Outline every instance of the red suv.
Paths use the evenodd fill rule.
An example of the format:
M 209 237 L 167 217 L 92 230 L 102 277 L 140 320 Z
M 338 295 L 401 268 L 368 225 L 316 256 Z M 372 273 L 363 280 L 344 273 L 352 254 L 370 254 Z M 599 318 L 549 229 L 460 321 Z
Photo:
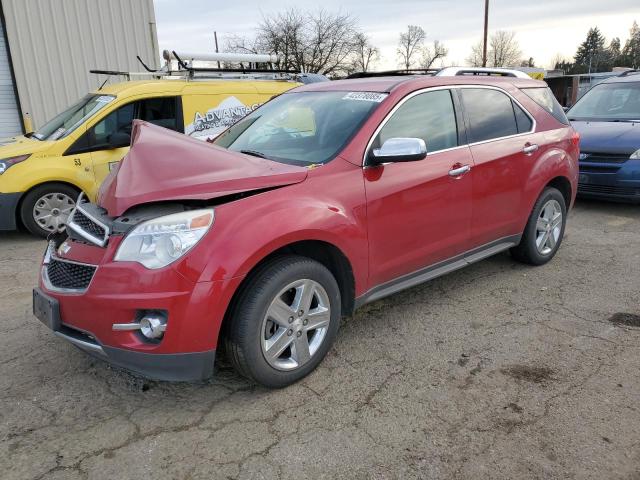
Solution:
M 411 76 L 356 79 L 307 85 L 278 96 L 224 132 L 212 145 L 139 121 L 133 127 L 131 152 L 103 184 L 96 204 L 79 202 L 63 235 L 51 239 L 43 263 L 39 288 L 34 289 L 34 313 L 59 336 L 95 356 L 151 378 L 169 380 L 197 380 L 212 375 L 216 348 L 223 348 L 238 372 L 266 386 L 283 387 L 305 376 L 319 364 L 335 340 L 340 320 L 360 306 L 506 250 L 517 260 L 536 265 L 547 263 L 559 248 L 577 184 L 578 137 L 543 82 L 519 78 Z

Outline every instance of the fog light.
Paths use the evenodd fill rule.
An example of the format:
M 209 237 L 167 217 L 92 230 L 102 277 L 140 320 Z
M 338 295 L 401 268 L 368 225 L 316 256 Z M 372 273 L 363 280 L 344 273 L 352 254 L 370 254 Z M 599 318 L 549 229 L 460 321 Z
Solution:
M 146 337 L 150 339 L 158 339 L 162 337 L 166 329 L 166 319 L 159 315 L 145 315 L 140 322 L 140 330 L 142 334 Z

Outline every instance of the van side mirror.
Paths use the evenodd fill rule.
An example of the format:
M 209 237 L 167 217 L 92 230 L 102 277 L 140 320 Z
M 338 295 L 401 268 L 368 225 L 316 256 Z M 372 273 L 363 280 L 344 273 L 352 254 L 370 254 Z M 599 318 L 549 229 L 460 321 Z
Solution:
M 371 150 L 369 157 L 369 162 L 374 165 L 391 162 L 406 162 L 422 160 L 426 157 L 427 153 L 426 143 L 423 139 L 415 138 L 390 138 L 384 142 L 381 148 Z
M 108 148 L 111 149 L 119 148 L 129 146 L 131 141 L 131 137 L 130 134 L 121 131 L 117 131 L 108 136 Z

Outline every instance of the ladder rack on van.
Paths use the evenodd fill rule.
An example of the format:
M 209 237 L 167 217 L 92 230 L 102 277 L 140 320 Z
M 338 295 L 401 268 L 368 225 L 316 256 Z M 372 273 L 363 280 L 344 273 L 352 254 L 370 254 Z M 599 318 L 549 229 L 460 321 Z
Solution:
M 173 79 L 197 80 L 218 79 L 274 80 L 296 80 L 300 72 L 296 70 L 277 69 L 272 65 L 277 61 L 277 57 L 271 55 L 249 54 L 219 54 L 199 55 L 183 54 L 179 55 L 174 51 L 169 52 L 165 50 L 162 55 L 166 62 L 161 69 L 152 69 L 138 56 L 136 57 L 145 70 L 141 72 L 135 72 L 93 69 L 89 73 L 111 76 L 121 76 L 129 80 L 136 78 Z M 240 64 L 240 68 L 233 68 L 193 67 L 193 60 L 197 61 L 220 62 L 232 62 Z M 174 70 L 171 66 L 173 60 L 177 61 L 178 69 Z M 183 55 L 188 55 L 189 63 L 183 60 Z M 258 68 L 258 64 L 264 64 L 267 68 Z M 249 67 L 244 67 L 247 62 Z

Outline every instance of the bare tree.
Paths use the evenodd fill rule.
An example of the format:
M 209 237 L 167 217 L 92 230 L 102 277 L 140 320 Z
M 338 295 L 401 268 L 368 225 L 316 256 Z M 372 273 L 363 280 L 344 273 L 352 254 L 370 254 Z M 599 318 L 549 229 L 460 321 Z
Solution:
M 443 43 L 438 40 L 434 40 L 433 47 L 425 46 L 422 51 L 422 62 L 421 67 L 427 69 L 429 68 L 439 59 L 443 60 L 448 54 L 448 50 Z
M 407 27 L 407 31 L 400 34 L 397 52 L 401 66 L 408 70 L 414 65 L 416 58 L 420 53 L 426 36 L 424 31 L 420 26 L 408 25 Z
M 339 75 L 349 70 L 354 58 L 358 53 L 357 29 L 355 19 L 348 13 L 331 13 L 321 9 L 315 12 L 305 12 L 291 8 L 277 14 L 264 16 L 259 24 L 253 41 L 242 38 L 233 39 L 227 46 L 227 51 L 254 51 L 273 54 L 278 56 L 277 68 L 298 70 L 302 72 L 317 73 L 329 75 Z
M 519 63 L 521 56 L 521 51 L 518 43 L 515 37 L 515 32 L 511 31 L 503 31 L 499 30 L 492 34 L 489 42 L 490 46 L 489 59 L 490 57 L 492 66 L 499 67 L 513 66 Z
M 481 67 L 483 64 L 483 45 L 482 40 L 476 44 L 472 46 L 471 52 L 469 56 L 467 57 L 466 61 L 470 66 L 475 67 Z
M 490 36 L 489 43 L 489 49 L 487 55 L 488 60 L 487 62 L 489 67 L 503 67 L 519 65 L 521 61 L 521 53 L 518 42 L 515 38 L 515 32 L 509 31 L 496 31 Z M 483 48 L 482 41 L 472 46 L 471 52 L 469 56 L 466 60 L 468 64 L 475 67 L 482 66 L 482 52 Z
M 353 57 L 351 69 L 355 71 L 367 72 L 372 65 L 379 60 L 380 54 L 378 48 L 372 45 L 368 36 L 361 32 L 357 32 L 354 38 L 355 42 L 355 51 Z

